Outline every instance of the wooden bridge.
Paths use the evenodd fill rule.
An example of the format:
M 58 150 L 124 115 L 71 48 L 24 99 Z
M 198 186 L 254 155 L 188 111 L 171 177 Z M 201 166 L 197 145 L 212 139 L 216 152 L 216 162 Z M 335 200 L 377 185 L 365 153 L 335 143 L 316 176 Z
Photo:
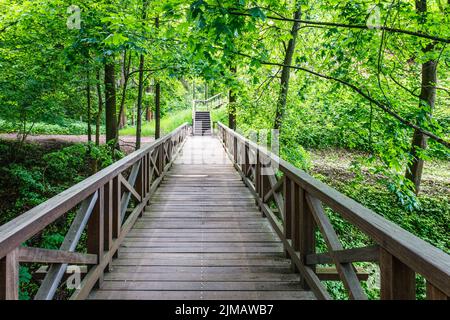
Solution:
M 416 273 L 426 278 L 426 295 L 428 299 L 447 299 L 450 295 L 450 256 L 317 180 L 219 123 L 217 136 L 190 136 L 188 126 L 183 125 L 170 134 L 146 146 L 0 227 L 0 299 L 18 299 L 19 264 L 39 264 L 46 274 L 34 299 L 53 299 L 57 291 L 65 288 L 65 279 L 78 274 L 68 274 L 68 265 L 77 265 L 81 281 L 70 291 L 72 299 L 331 299 L 322 281 L 341 281 L 351 299 L 368 299 L 360 283 L 368 278 L 353 263 L 362 262 L 376 263 L 380 268 L 380 299 L 416 299 Z M 67 218 L 68 211 L 72 213 L 73 221 L 59 250 L 36 248 L 23 245 L 57 220 Z M 370 245 L 362 248 L 343 248 L 326 212 L 327 207 L 372 239 Z M 318 252 L 316 241 L 320 233 L 328 248 L 327 252 Z M 86 252 L 76 252 L 84 247 Z

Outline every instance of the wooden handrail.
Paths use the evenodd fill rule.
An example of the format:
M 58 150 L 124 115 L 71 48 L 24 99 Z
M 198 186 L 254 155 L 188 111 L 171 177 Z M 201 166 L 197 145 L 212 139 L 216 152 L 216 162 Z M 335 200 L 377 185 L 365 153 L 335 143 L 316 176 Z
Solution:
M 196 102 L 203 103 L 207 103 L 212 101 L 221 96 L 222 96 L 222 93 L 218 93 L 220 94 L 217 94 L 205 100 L 193 100 Z
M 319 255 L 315 255 L 314 234 L 318 227 L 328 245 L 329 251 L 326 256 L 327 263 L 334 262 L 350 296 L 359 299 L 364 298 L 354 275 L 354 267 L 348 261 L 357 262 L 351 260 L 351 251 L 346 252 L 345 260 L 342 260 L 342 248 L 327 217 L 323 212 L 322 205 L 326 205 L 377 243 L 379 250 L 378 260 L 381 271 L 381 299 L 404 299 L 415 298 L 415 273 L 421 274 L 427 281 L 427 297 L 431 299 L 441 298 L 446 300 L 450 295 L 450 255 L 435 247 L 334 189 L 316 179 L 219 122 L 219 137 L 245 182 L 252 191 L 262 212 L 268 217 L 284 244 L 287 253 L 302 275 L 307 285 L 312 288 L 318 297 L 325 299 L 329 297 L 314 272 L 315 266 L 311 262 Z M 271 166 L 276 163 L 283 177 L 277 180 L 276 175 L 262 175 L 262 168 Z M 280 214 L 282 223 L 268 204 L 271 198 L 275 198 L 275 203 Z M 373 246 L 366 250 L 373 261 Z M 356 254 L 361 259 L 368 260 L 364 255 Z
M 77 205 L 82 203 L 58 256 L 61 262 L 65 257 L 69 258 L 68 263 L 78 255 L 68 253 L 74 251 L 83 230 L 88 223 L 88 249 L 89 259 L 96 255 L 98 259 L 97 266 L 104 264 L 105 257 L 110 255 L 109 262 L 127 231 L 127 225 L 134 221 L 141 213 L 150 197 L 167 171 L 185 139 L 187 132 L 187 124 L 185 123 L 167 135 L 149 144 L 39 205 L 0 227 L 0 298 L 17 298 L 17 289 L 18 281 L 17 270 L 20 257 L 18 249 L 22 243 L 26 241 Z M 60 280 L 59 274 L 66 271 L 59 268 L 54 270 L 54 276 L 42 296 L 46 299 L 53 297 L 55 289 L 54 281 Z M 131 194 L 137 202 L 132 213 L 123 224 L 122 211 L 125 212 L 130 202 Z M 134 174 L 127 180 L 121 175 L 132 167 Z M 101 281 L 102 270 L 100 270 L 90 281 Z
M 221 101 L 225 101 L 226 99 L 226 97 L 222 98 L 222 97 L 224 94 L 223 93 L 219 93 L 205 100 L 193 100 L 192 105 L 192 116 L 194 120 L 195 113 L 197 110 L 197 104 L 206 105 L 207 109 L 208 110 L 212 109 L 211 108 L 209 104 L 217 100 L 219 100 L 219 104 L 216 106 L 211 107 L 213 108 L 213 109 L 218 107 L 224 103 Z

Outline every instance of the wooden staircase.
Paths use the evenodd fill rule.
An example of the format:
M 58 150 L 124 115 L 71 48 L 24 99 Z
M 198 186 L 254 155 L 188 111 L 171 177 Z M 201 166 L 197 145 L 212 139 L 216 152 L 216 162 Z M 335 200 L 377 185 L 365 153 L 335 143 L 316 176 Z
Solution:
M 195 114 L 193 125 L 193 131 L 194 135 L 198 135 L 203 136 L 208 135 L 208 136 L 212 134 L 211 120 L 211 116 L 209 111 L 196 111 Z
M 211 110 L 219 108 L 227 104 L 228 102 L 226 95 L 222 93 L 220 93 L 206 100 L 193 100 L 192 113 L 193 135 L 198 136 L 210 136 L 213 134 L 213 130 L 211 114 Z

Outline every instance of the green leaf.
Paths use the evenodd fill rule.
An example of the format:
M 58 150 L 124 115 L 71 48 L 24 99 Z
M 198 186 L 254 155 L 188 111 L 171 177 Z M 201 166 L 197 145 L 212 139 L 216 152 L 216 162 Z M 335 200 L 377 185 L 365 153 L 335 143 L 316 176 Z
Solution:
M 266 15 L 264 13 L 260 8 L 261 7 L 255 7 L 248 10 L 250 14 L 253 18 L 265 20 L 266 19 Z

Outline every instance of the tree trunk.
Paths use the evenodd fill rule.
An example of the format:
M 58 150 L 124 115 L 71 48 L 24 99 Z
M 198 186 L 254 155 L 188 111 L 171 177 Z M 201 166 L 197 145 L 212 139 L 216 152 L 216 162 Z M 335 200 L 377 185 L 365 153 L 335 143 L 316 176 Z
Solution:
M 151 103 L 147 101 L 146 106 L 145 118 L 147 122 L 150 122 L 153 118 L 153 114 L 152 107 Z M 151 86 L 147 86 L 145 90 L 145 92 L 149 94 L 152 93 L 152 89 Z
M 138 90 L 137 111 L 137 115 L 136 138 L 136 150 L 140 149 L 141 146 L 142 116 L 143 109 L 142 104 L 143 100 L 144 80 L 144 73 L 145 59 L 144 54 L 140 55 L 139 71 Z M 142 15 L 142 24 L 144 27 L 147 14 L 147 6 L 148 2 L 147 0 L 143 0 Z
M 128 85 L 130 68 L 131 66 L 131 52 L 128 57 L 127 59 L 127 53 L 128 52 L 124 51 L 123 57 L 121 77 L 121 81 L 120 81 L 122 89 L 120 104 L 119 111 L 119 117 L 118 128 L 120 129 L 126 126 L 127 122 L 126 113 L 126 105 L 125 107 L 127 89 Z
M 137 115 L 136 136 L 136 150 L 141 148 L 141 140 L 142 118 L 142 102 L 143 98 L 144 78 L 144 67 L 145 59 L 143 54 L 140 55 L 139 74 L 138 92 L 137 109 Z
M 291 31 L 291 38 L 286 49 L 281 78 L 280 85 L 280 92 L 276 108 L 276 112 L 274 124 L 274 129 L 281 130 L 282 121 L 285 111 L 287 101 L 287 97 L 289 85 L 290 75 L 290 69 L 289 67 L 292 63 L 293 58 L 295 50 L 296 42 L 300 23 L 298 21 L 301 17 L 301 6 L 299 1 L 296 1 L 296 7 L 294 15 L 294 19 L 296 20 L 293 24 Z
M 428 109 L 429 111 L 428 117 L 431 117 L 431 113 L 435 105 L 437 77 L 437 61 L 433 60 L 429 60 L 422 64 L 421 90 L 419 98 L 420 100 L 420 107 Z M 406 172 L 405 177 L 413 182 L 415 189 L 415 193 L 418 194 L 420 190 L 424 160 L 420 158 L 420 152 L 426 149 L 428 137 L 419 131 L 415 130 L 413 135 L 411 148 L 410 152 L 412 156 L 412 161 L 408 165 Z M 418 13 L 425 13 L 427 10 L 427 0 L 416 0 L 416 9 Z M 430 45 L 423 49 L 426 52 L 431 51 L 434 45 Z
M 92 141 L 92 130 L 91 123 L 92 119 L 91 114 L 91 89 L 90 76 L 90 72 L 88 68 L 87 73 L 86 85 L 87 105 L 87 120 L 88 138 L 88 142 L 91 143 Z
M 161 138 L 160 137 L 161 133 L 160 126 L 160 93 L 161 89 L 160 86 L 160 82 L 156 82 L 155 87 L 155 112 L 154 116 L 155 122 L 155 139 Z
M 153 117 L 152 114 L 151 106 L 149 103 L 146 108 L 146 121 L 149 122 L 151 121 Z
M 105 104 L 106 142 L 115 141 L 117 137 L 117 126 L 116 103 L 115 70 L 115 66 L 113 61 L 105 63 L 105 75 L 104 79 L 105 87 Z M 116 147 L 114 144 L 114 148 Z
M 96 120 L 96 131 L 95 142 L 96 146 L 99 146 L 100 142 L 100 133 L 101 117 L 103 106 L 103 102 L 101 89 L 100 80 L 100 71 L 98 68 L 97 72 L 96 77 L 97 82 L 96 85 L 98 101 L 98 110 Z
M 229 91 L 229 101 L 228 116 L 228 120 L 229 128 L 233 130 L 236 130 L 236 103 L 235 105 L 236 99 L 236 94 L 231 88 Z M 236 72 L 236 67 L 231 67 L 230 70 L 235 76 Z
M 160 123 L 160 118 L 161 114 L 160 109 L 160 97 L 161 91 L 160 82 L 156 80 L 155 81 L 155 112 L 154 116 L 155 120 L 155 139 L 156 139 L 160 138 L 161 134 Z M 159 28 L 159 17 L 155 17 L 155 26 L 158 30 Z

